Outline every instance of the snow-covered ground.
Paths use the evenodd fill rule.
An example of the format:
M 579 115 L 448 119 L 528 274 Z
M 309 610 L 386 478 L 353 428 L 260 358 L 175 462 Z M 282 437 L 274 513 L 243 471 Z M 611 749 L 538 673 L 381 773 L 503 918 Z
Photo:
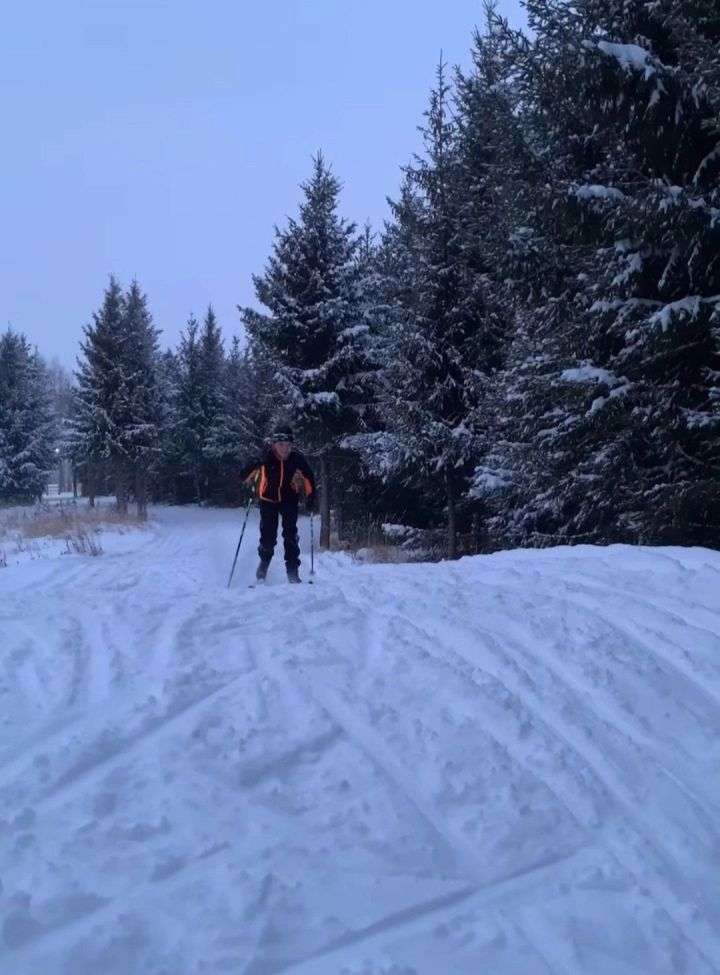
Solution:
M 720 554 L 696 549 L 579 548 L 502 554 L 440 565 L 362 566 L 341 555 L 322 555 L 314 586 L 288 587 L 277 556 L 266 588 L 250 590 L 258 526 L 249 526 L 232 590 L 225 588 L 243 512 L 158 509 L 151 531 L 125 534 L 116 549 L 104 536 L 102 557 L 36 558 L 0 569 L 0 967 L 1 975 L 548 975 L 702 975 L 720 972 Z

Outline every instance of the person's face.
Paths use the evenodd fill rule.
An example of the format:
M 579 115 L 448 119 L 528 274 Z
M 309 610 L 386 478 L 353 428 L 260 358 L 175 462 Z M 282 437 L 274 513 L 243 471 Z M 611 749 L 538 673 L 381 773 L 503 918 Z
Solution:
M 279 441 L 274 443 L 273 449 L 279 459 L 286 461 L 292 449 L 292 444 L 287 441 Z

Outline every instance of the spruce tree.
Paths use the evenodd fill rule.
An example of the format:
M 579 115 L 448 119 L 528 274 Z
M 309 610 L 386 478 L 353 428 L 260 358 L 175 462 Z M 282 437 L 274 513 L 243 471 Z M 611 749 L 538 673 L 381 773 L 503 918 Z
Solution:
M 375 468 L 415 483 L 444 501 L 447 531 L 447 553 L 451 558 L 457 555 L 456 505 L 467 490 L 477 451 L 474 424 L 489 376 L 500 362 L 501 332 L 486 286 L 487 265 L 484 254 L 470 239 L 480 229 L 468 211 L 468 191 L 445 67 L 440 64 L 423 131 L 425 150 L 406 171 L 406 181 L 399 200 L 392 206 L 394 221 L 387 229 L 383 242 L 384 298 L 378 307 L 381 319 L 382 401 L 386 430 L 365 442 L 377 453 Z
M 234 336 L 229 354 L 224 362 L 221 380 L 219 406 L 206 441 L 206 453 L 219 467 L 224 497 L 236 503 L 242 496 L 242 485 L 237 481 L 236 472 L 239 464 L 260 448 L 267 430 L 272 409 L 271 404 L 265 401 L 258 380 L 256 370 L 248 350 L 241 348 L 239 336 Z M 266 385 L 270 384 L 272 377 L 268 377 Z
M 66 443 L 74 458 L 84 464 L 84 475 L 92 501 L 94 497 L 97 474 L 102 462 L 110 462 L 118 508 L 121 513 L 127 513 L 129 487 L 134 484 L 139 517 L 145 517 L 147 473 L 151 460 L 158 452 L 162 407 L 157 377 L 158 353 L 158 333 L 153 324 L 145 296 L 135 280 L 125 295 L 117 279 L 111 276 L 100 311 L 93 315 L 93 324 L 85 327 L 85 339 L 81 344 L 82 358 L 78 361 L 77 384 L 72 421 L 68 425 Z
M 717 18 L 709 21 L 701 4 L 585 1 L 582 5 L 534 0 L 528 5 L 535 39 L 515 46 L 515 72 L 525 90 L 525 122 L 548 159 L 549 207 L 535 209 L 540 235 L 553 237 L 563 270 L 549 299 L 526 309 L 531 333 L 542 340 L 542 354 L 552 360 L 542 401 L 552 389 L 552 421 L 539 401 L 532 405 L 535 437 L 545 441 L 536 468 L 542 503 L 537 524 L 551 534 L 588 540 L 639 540 L 648 542 L 713 541 L 707 523 L 720 524 L 713 485 L 718 462 L 718 413 L 714 393 L 718 368 L 719 231 L 717 226 L 718 104 L 706 79 L 709 53 L 717 48 Z M 690 51 L 703 51 L 695 61 Z
M 25 336 L 16 334 L 9 329 L 0 338 L 0 500 L 30 501 L 41 497 L 47 485 L 50 470 L 53 465 L 57 426 L 51 411 L 47 372 L 36 350 L 32 350 Z
M 204 499 L 209 499 L 221 491 L 220 478 L 221 474 L 213 450 L 212 437 L 223 407 L 223 387 L 226 376 L 225 371 L 225 356 L 221 332 L 213 308 L 209 305 L 199 336 L 199 432 L 201 457 L 200 466 L 200 477 Z
M 574 164 L 565 157 L 564 137 L 555 134 L 558 117 L 552 106 L 557 79 L 517 69 L 535 53 L 529 41 L 497 16 L 494 6 L 487 4 L 487 26 L 474 37 L 472 71 L 458 74 L 458 139 L 464 189 L 463 233 L 468 251 L 474 248 L 500 353 L 475 414 L 477 465 L 470 493 L 483 502 L 484 544 L 488 548 L 537 542 L 538 508 L 544 509 L 553 477 L 547 474 L 547 441 L 564 422 L 553 381 L 561 369 L 557 323 L 566 319 L 582 280 L 578 264 L 582 249 L 574 219 L 563 220 L 557 200 L 564 201 L 563 190 L 556 190 L 559 175 Z M 563 148 L 550 151 L 551 135 Z
M 124 364 L 125 333 L 124 328 L 125 303 L 121 286 L 115 277 L 111 276 L 99 311 L 94 313 L 92 324 L 85 326 L 76 376 L 77 384 L 73 418 L 68 427 L 66 443 L 76 462 L 81 464 L 83 478 L 92 504 L 95 496 L 98 467 L 105 461 L 109 462 L 113 476 L 118 509 L 122 512 L 127 510 L 127 487 L 131 471 L 122 435 L 126 416 Z
M 200 504 L 204 499 L 202 487 L 203 447 L 206 431 L 203 415 L 202 359 L 201 345 L 198 337 L 199 323 L 191 314 L 184 333 L 182 333 L 177 354 L 177 398 L 175 411 L 181 441 L 178 445 L 180 460 L 179 479 L 191 479 L 193 497 Z
M 718 421 L 712 391 L 718 353 L 714 296 L 718 295 L 716 226 L 712 214 L 717 191 L 717 102 L 713 100 L 710 64 L 717 59 L 717 16 L 704 4 L 533 0 L 527 6 L 533 39 L 524 38 L 500 23 L 503 89 L 512 91 L 515 115 L 533 174 L 522 209 L 508 235 L 524 266 L 524 282 L 516 275 L 517 329 L 497 391 L 496 449 L 478 473 L 478 490 L 501 484 L 497 523 L 510 533 L 505 542 L 708 540 L 707 524 L 720 522 L 714 509 L 712 484 Z
M 159 359 L 158 331 L 154 326 L 145 295 L 141 290 L 137 281 L 133 281 L 124 299 L 123 384 L 124 388 L 125 412 L 120 440 L 133 474 L 138 517 L 144 518 L 147 514 L 147 483 L 149 470 L 159 455 L 161 426 L 163 421 L 163 404 L 158 375 Z
M 163 422 L 160 430 L 159 451 L 156 463 L 156 481 L 158 496 L 164 500 L 177 504 L 183 500 L 181 487 L 184 441 L 179 410 L 180 365 L 178 356 L 174 350 L 167 349 L 160 354 L 158 362 L 158 381 L 163 409 Z
M 349 378 L 356 369 L 359 318 L 358 267 L 355 257 L 358 246 L 355 227 L 337 214 L 340 184 L 320 155 L 315 158 L 311 179 L 302 185 L 303 197 L 298 220 L 291 219 L 285 229 L 277 229 L 273 251 L 263 274 L 254 277 L 255 293 L 267 312 L 246 308 L 241 312 L 254 354 L 274 367 L 273 392 L 277 406 L 277 419 L 289 415 L 309 451 L 320 457 L 322 518 L 321 545 L 329 545 L 330 519 L 329 457 L 343 435 L 349 431 L 355 421 Z
M 58 483 L 58 493 L 72 492 L 77 497 L 77 473 L 71 457 L 64 451 L 64 432 L 67 424 L 72 416 L 74 391 L 71 373 L 54 358 L 46 368 L 48 378 L 51 408 L 57 431 L 57 438 L 55 446 Z

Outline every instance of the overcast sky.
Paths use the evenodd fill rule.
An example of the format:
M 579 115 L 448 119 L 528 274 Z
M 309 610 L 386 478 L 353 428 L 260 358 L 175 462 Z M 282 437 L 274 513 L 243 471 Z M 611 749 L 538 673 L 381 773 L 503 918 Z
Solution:
M 83 326 L 100 303 L 110 272 L 127 284 L 135 275 L 146 292 L 164 345 L 175 345 L 191 311 L 200 318 L 211 301 L 227 338 L 241 330 L 236 305 L 254 303 L 251 274 L 262 271 L 272 243 L 274 225 L 297 213 L 301 182 L 311 173 L 311 156 L 320 149 L 343 184 L 342 214 L 352 220 L 380 225 L 400 181 L 400 169 L 418 146 L 418 131 L 440 53 L 447 62 L 468 64 L 473 27 L 483 19 L 480 0 L 251 0 L 24 0 L 4 3 L 0 51 L 0 108 L 2 115 L 0 325 L 25 333 L 44 355 L 73 367 Z M 500 0 L 501 11 L 516 25 L 525 22 L 518 0 Z

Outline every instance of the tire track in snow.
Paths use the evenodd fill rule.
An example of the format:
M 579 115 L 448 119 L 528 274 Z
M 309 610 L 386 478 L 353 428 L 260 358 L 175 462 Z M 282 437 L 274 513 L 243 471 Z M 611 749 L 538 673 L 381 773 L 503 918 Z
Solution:
M 452 826 L 447 822 L 431 800 L 422 795 L 408 769 L 396 760 L 384 739 L 354 712 L 340 697 L 325 686 L 320 687 L 317 682 L 310 682 L 301 666 L 297 671 L 304 685 L 307 695 L 328 714 L 331 719 L 383 774 L 388 781 L 408 800 L 451 854 L 453 864 L 459 876 L 470 877 L 477 885 L 488 885 L 486 861 L 478 855 L 477 850 Z M 543 859 L 525 869 L 529 871 L 547 865 L 547 859 Z M 567 854 L 562 857 L 552 857 L 550 862 L 567 858 Z
M 464 862 L 465 857 L 473 858 L 474 854 L 460 836 L 456 841 L 446 834 L 441 818 L 420 796 L 403 768 L 391 759 L 385 762 L 379 758 L 376 749 L 368 745 L 368 740 L 374 738 L 374 733 L 360 731 L 360 737 L 347 726 L 353 724 L 352 718 L 341 717 L 339 703 L 331 701 L 327 691 L 311 684 L 297 658 L 292 655 L 290 673 L 294 675 L 298 688 L 294 691 L 304 703 L 312 702 L 320 713 L 326 714 L 332 725 L 347 737 L 370 759 L 372 766 L 379 770 L 383 775 L 411 806 L 440 842 L 441 846 L 450 857 L 450 861 L 459 876 L 467 876 L 467 871 Z M 272 654 L 259 654 L 262 668 L 268 672 L 277 683 L 287 684 L 291 679 L 273 659 Z
M 216 848 L 208 850 L 187 859 L 172 872 L 162 876 L 154 876 L 126 888 L 121 894 L 105 897 L 90 895 L 85 896 L 86 906 L 67 912 L 65 917 L 50 923 L 35 922 L 36 927 L 28 932 L 28 936 L 9 949 L 0 947 L 0 963 L 5 959 L 19 960 L 23 959 L 26 963 L 35 956 L 38 963 L 44 966 L 36 971 L 51 972 L 47 965 L 50 952 L 66 947 L 68 936 L 87 927 L 89 923 L 95 925 L 103 921 L 118 920 L 122 915 L 129 916 L 127 903 L 140 901 L 143 895 L 160 889 L 166 899 L 172 892 L 174 886 L 186 883 L 191 875 L 227 849 L 226 844 L 219 844 Z M 3 968 L 3 975 L 7 974 L 7 969 Z
M 83 755 L 76 759 L 40 797 L 39 804 L 45 806 L 51 801 L 62 797 L 119 760 L 126 758 L 128 754 L 171 729 L 184 718 L 188 717 L 245 677 L 249 670 L 244 670 L 239 673 L 182 704 L 172 706 L 160 717 L 149 719 L 134 732 L 123 738 L 115 739 L 111 729 L 107 727 L 92 741 L 87 743 Z
M 654 615 L 663 616 L 676 623 L 681 623 L 689 628 L 715 636 L 720 632 L 720 614 L 703 604 L 693 603 L 689 606 L 697 612 L 695 617 L 688 614 L 687 600 L 664 593 L 662 602 L 653 598 L 645 591 L 635 588 L 629 589 L 626 585 L 621 588 L 600 581 L 580 571 L 570 579 L 563 579 L 564 585 L 570 592 L 587 590 L 611 596 L 635 606 L 639 605 L 652 611 Z M 704 622 L 698 622 L 701 616 Z
M 573 654 L 569 654 L 562 643 L 550 643 L 527 624 L 522 624 L 514 620 L 503 620 L 503 628 L 515 631 L 515 644 L 523 649 L 524 656 L 534 659 L 547 669 L 553 683 L 565 686 L 566 690 L 596 713 L 597 718 L 618 731 L 637 748 L 648 752 L 655 763 L 667 774 L 682 780 L 682 788 L 697 801 L 692 785 L 685 782 L 683 776 L 686 766 L 676 764 L 647 732 L 637 727 L 621 712 L 617 703 L 606 698 L 602 686 L 585 676 L 578 664 L 595 652 L 595 647 L 583 647 Z M 640 681 L 647 681 L 653 666 L 667 679 L 668 686 L 677 689 L 677 675 L 671 670 L 657 666 L 653 648 L 646 638 L 632 637 L 624 627 L 608 616 L 593 612 L 592 618 L 600 620 L 610 633 L 619 637 L 622 644 L 633 648 L 627 656 L 620 656 L 603 644 L 600 649 L 608 661 L 606 667 L 613 672 L 618 671 L 628 663 L 629 658 L 636 662 L 631 676 Z M 571 598 L 547 593 L 545 599 L 562 607 L 570 607 L 586 620 L 591 619 L 583 611 L 587 608 Z M 719 709 L 711 708 L 706 700 L 707 707 L 702 716 L 705 722 L 712 722 L 720 736 Z M 681 681 L 691 699 L 696 698 L 694 681 Z M 685 705 L 680 696 L 677 702 L 695 721 L 699 720 L 695 710 Z M 545 632 L 547 620 L 538 617 L 539 629 Z M 701 801 L 715 804 L 716 800 L 704 795 Z M 651 687 L 656 696 L 662 696 L 662 689 Z M 634 652 L 639 644 L 645 653 L 639 655 Z M 714 740 L 716 736 L 714 727 L 708 738 Z M 561 661 L 564 667 L 558 670 Z M 493 633 L 485 627 L 485 632 Z
M 495 911 L 500 926 L 504 931 L 512 933 L 520 942 L 528 946 L 532 952 L 540 958 L 546 967 L 547 975 L 575 975 L 574 970 L 566 966 L 564 960 L 557 959 L 558 951 L 546 938 L 534 938 L 520 922 L 516 911 L 512 917 L 508 915 L 507 911 L 501 904 Z M 552 961 L 547 955 L 553 954 Z
M 537 648 L 544 644 L 543 653 L 536 656 L 543 661 L 557 683 L 562 684 L 581 701 L 585 702 L 597 714 L 598 718 L 621 733 L 638 749 L 650 756 L 654 764 L 676 783 L 679 789 L 701 809 L 706 805 L 720 809 L 720 794 L 698 793 L 698 782 L 688 782 L 688 768 L 695 765 L 695 757 L 686 751 L 677 760 L 650 735 L 637 728 L 620 713 L 616 704 L 605 702 L 598 686 L 585 678 L 577 677 L 566 668 L 560 671 L 554 663 L 562 649 L 546 642 L 526 626 L 508 622 L 508 628 L 515 628 L 520 642 Z M 716 708 L 704 695 L 698 695 L 696 682 L 679 676 L 672 668 L 659 666 L 659 670 L 667 677 L 668 685 L 677 688 L 678 682 L 689 691 L 690 698 L 700 698 L 704 703 L 702 717 L 704 724 L 712 723 L 716 726 L 708 737 L 708 742 L 720 739 L 720 706 Z M 638 636 L 632 635 L 626 626 L 599 612 L 594 612 L 593 617 L 599 620 L 625 643 L 632 646 L 641 646 L 646 655 L 643 659 L 653 661 L 659 660 L 642 627 Z M 548 600 L 579 610 L 589 608 L 571 598 L 547 594 Z M 697 723 L 700 719 L 695 710 L 684 703 L 683 698 L 677 697 L 678 703 Z M 625 662 L 611 651 L 605 650 L 613 670 Z M 638 668 L 635 674 L 644 680 L 647 676 Z M 577 672 L 577 661 L 570 658 L 573 669 Z M 652 688 L 659 697 L 660 690 Z M 717 647 L 720 653 L 720 638 Z
M 649 870 L 654 879 L 653 894 L 680 935 L 698 956 L 715 971 L 709 958 L 720 957 L 720 929 L 706 917 L 695 916 L 690 919 L 684 905 L 694 900 L 685 878 L 678 876 L 675 864 L 665 853 L 664 835 L 659 836 L 647 828 L 634 808 L 635 800 L 622 784 L 608 759 L 593 744 L 581 745 L 577 743 L 579 729 L 570 730 L 565 722 L 559 722 L 550 715 L 539 693 L 531 693 L 536 683 L 517 661 L 524 659 L 547 669 L 546 662 L 520 643 L 511 643 L 512 653 L 502 648 L 495 634 L 486 628 L 477 626 L 504 662 L 500 670 L 487 668 L 487 659 L 483 658 L 483 665 L 455 647 L 463 647 L 468 639 L 477 643 L 478 631 L 455 625 L 446 615 L 434 628 L 432 638 L 409 617 L 398 612 L 406 624 L 414 628 L 432 648 L 442 647 L 446 652 L 493 677 L 520 701 L 537 722 L 541 722 L 550 733 L 571 752 L 595 779 L 626 825 L 647 849 L 645 855 L 634 853 L 628 840 L 621 842 L 608 833 L 604 840 L 607 850 L 642 890 L 643 883 L 639 878 L 648 871 L 648 864 L 654 860 L 656 865 Z M 541 686 L 549 687 L 556 679 L 573 698 L 573 692 L 564 685 L 560 676 L 554 673 L 552 681 L 541 681 Z M 666 871 L 674 880 L 671 888 L 667 886 L 664 877 Z M 443 660 L 433 649 L 424 651 L 438 661 Z M 435 593 L 436 605 L 443 605 L 442 593 Z M 675 824 L 666 819 L 666 827 L 672 831 Z M 504 619 L 503 625 L 506 630 L 512 621 Z M 528 694 L 534 697 L 534 705 L 529 705 Z M 584 702 L 580 701 L 580 713 L 586 710 Z M 699 905 L 695 902 L 695 915 L 699 913 Z M 694 936 L 687 929 L 688 925 L 694 929 Z M 515 678 L 509 677 L 515 671 Z
M 720 957 L 720 929 L 714 921 L 698 916 L 690 917 L 685 905 L 695 902 L 697 915 L 700 909 L 685 879 L 679 876 L 675 862 L 667 858 L 662 836 L 654 835 L 635 811 L 635 800 L 622 785 L 608 760 L 594 745 L 584 746 L 575 741 L 577 729 L 570 731 L 567 725 L 550 716 L 537 693 L 534 706 L 528 704 L 528 682 L 508 679 L 507 670 L 518 666 L 513 656 L 502 649 L 494 632 L 478 627 L 505 659 L 505 673 L 488 669 L 486 658 L 481 664 L 455 649 L 445 647 L 447 652 L 460 656 L 472 665 L 495 677 L 522 701 L 531 714 L 575 754 L 601 785 L 619 813 L 647 850 L 645 857 L 633 855 L 629 844 L 613 839 L 612 834 L 606 831 L 602 842 L 641 889 L 644 885 L 640 879 L 652 861 L 660 861 L 661 867 L 650 868 L 653 876 L 652 894 L 682 936 L 713 972 L 711 958 Z M 454 644 L 462 645 L 469 635 L 478 635 L 455 627 L 458 637 Z M 529 651 L 518 644 L 511 644 L 516 655 L 528 658 Z M 453 632 L 453 625 L 446 620 L 444 633 Z M 665 876 L 674 878 L 673 889 L 667 887 Z M 687 928 L 699 929 L 691 936 Z M 530 687 L 536 686 L 528 674 Z M 666 820 L 667 829 L 675 825 Z
M 613 617 L 609 617 L 599 606 L 598 602 L 583 595 L 581 591 L 571 590 L 562 596 L 569 603 L 587 610 L 620 633 L 626 636 L 631 643 L 642 646 L 644 651 L 658 660 L 665 671 L 671 673 L 676 680 L 707 704 L 713 713 L 720 711 L 720 693 L 703 683 L 696 669 L 688 668 L 680 664 L 681 654 L 675 659 L 659 650 L 658 645 L 660 641 L 666 642 L 667 638 L 664 633 L 650 629 L 631 620 L 626 616 L 622 622 Z M 711 631 L 681 619 L 682 623 L 714 638 L 717 642 L 718 653 L 720 653 L 720 637 L 717 631 Z M 652 641 L 647 638 L 651 634 L 657 637 L 657 641 Z M 627 601 L 634 601 L 627 596 Z M 547 598 L 553 598 L 550 593 Z
M 457 907 L 462 907 L 467 912 L 485 913 L 507 903 L 507 909 L 550 885 L 571 881 L 574 874 L 595 862 L 597 855 L 592 849 L 581 849 L 551 863 L 532 866 L 486 884 L 464 886 L 453 892 L 429 899 L 392 912 L 376 922 L 333 939 L 320 948 L 299 959 L 288 961 L 274 961 L 266 956 L 258 958 L 243 970 L 245 975 L 316 975 L 318 962 L 333 964 L 333 971 L 341 971 L 339 966 L 350 963 L 346 956 L 351 948 L 355 953 L 360 946 L 365 951 L 382 950 L 389 935 L 393 938 L 419 936 L 427 933 L 430 922 L 438 926 L 445 919 L 451 920 Z M 553 975 L 567 975 L 554 966 Z M 354 953 L 351 960 L 358 960 Z M 535 947 L 534 952 L 542 958 Z
M 0 781 L 7 781 L 12 772 L 27 764 L 40 752 L 66 744 L 73 729 L 81 729 L 98 714 L 116 723 L 105 729 L 112 735 L 116 726 L 122 723 L 124 714 L 148 701 L 148 679 L 157 687 L 159 696 L 163 696 L 162 686 L 170 667 L 170 656 L 184 628 L 190 626 L 202 609 L 196 607 L 180 616 L 168 615 L 166 607 L 156 607 L 160 621 L 153 637 L 153 647 L 140 647 L 140 652 L 147 661 L 150 672 L 140 676 L 141 694 L 128 680 L 124 689 L 112 696 L 113 685 L 122 681 L 129 648 L 138 641 L 125 621 L 126 613 L 116 606 L 97 607 L 100 618 L 92 614 L 77 615 L 67 620 L 65 647 L 72 656 L 70 684 L 63 693 L 66 704 L 63 715 L 35 730 L 0 761 Z M 104 732 L 99 730 L 95 736 L 96 743 Z M 92 742 L 84 742 L 80 747 L 91 747 Z
M 262 759 L 247 762 L 241 766 L 237 783 L 241 788 L 250 789 L 262 784 L 265 780 L 275 777 L 302 764 L 309 755 L 313 757 L 327 752 L 330 748 L 341 736 L 341 730 L 337 727 L 332 727 L 328 730 L 304 740 L 293 747 L 279 754 L 273 754 Z
M 530 778 L 544 788 L 582 829 L 587 829 L 589 823 L 594 823 L 597 814 L 592 800 L 588 800 L 583 794 L 578 795 L 577 780 L 570 778 L 561 789 L 558 784 L 569 776 L 566 760 L 552 769 L 552 779 L 540 774 L 537 765 L 520 745 L 522 729 L 518 726 L 515 738 L 506 737 L 500 738 L 491 728 L 488 722 L 484 721 L 478 727 L 482 734 L 491 741 L 520 769 Z M 519 726 L 522 713 L 532 718 L 535 714 L 519 696 L 510 692 L 505 683 L 485 670 L 483 671 L 491 684 L 479 683 L 473 673 L 482 668 L 455 654 L 459 662 L 459 667 L 453 667 L 447 659 L 423 648 L 420 652 L 426 654 L 435 664 L 448 670 L 456 678 L 471 686 L 483 701 L 481 713 L 484 718 L 492 713 L 495 725 L 502 724 L 501 717 L 507 713 L 507 702 L 499 700 L 501 696 L 509 694 L 518 705 L 520 713 L 513 716 Z M 407 644 L 417 650 L 420 645 L 428 642 L 428 633 L 406 615 L 382 612 L 386 619 L 386 626 L 395 621 L 400 621 L 418 635 L 418 641 Z M 557 761 L 551 745 L 553 741 L 566 750 L 566 744 L 543 725 L 546 739 L 543 743 L 543 751 Z M 442 641 L 438 636 L 430 643 L 432 647 L 442 646 Z M 396 645 L 391 652 L 397 654 Z M 586 768 L 582 763 L 579 770 Z

